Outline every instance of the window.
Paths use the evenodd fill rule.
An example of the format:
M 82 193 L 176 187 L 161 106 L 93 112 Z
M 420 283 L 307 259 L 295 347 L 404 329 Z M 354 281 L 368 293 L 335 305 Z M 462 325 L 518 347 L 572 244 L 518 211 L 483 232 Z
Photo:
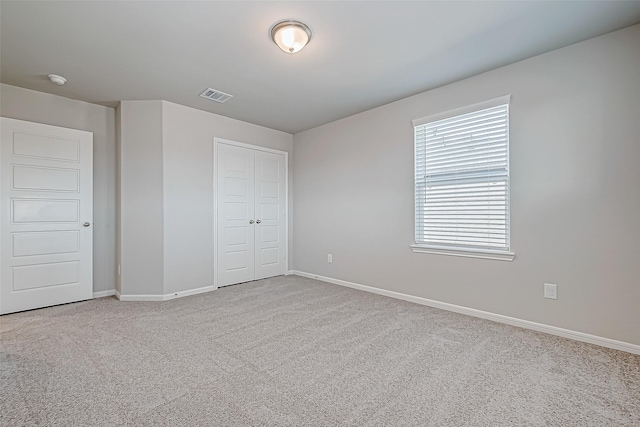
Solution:
M 414 251 L 506 260 L 512 261 L 515 255 L 509 250 L 509 95 L 500 98 L 442 114 L 414 120 L 415 136 L 415 243 L 412 247 Z

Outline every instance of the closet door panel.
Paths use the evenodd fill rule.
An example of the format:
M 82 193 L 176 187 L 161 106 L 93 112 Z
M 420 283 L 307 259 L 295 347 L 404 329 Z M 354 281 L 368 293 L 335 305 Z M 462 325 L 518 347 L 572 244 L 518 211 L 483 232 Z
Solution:
M 255 213 L 256 217 L 255 238 L 255 280 L 284 274 L 286 263 L 285 239 L 286 233 L 286 220 L 285 216 L 286 210 L 286 167 L 284 155 L 259 151 L 255 151 Z
M 254 153 L 251 149 L 218 143 L 217 156 L 217 206 L 218 210 L 217 239 L 217 269 L 218 286 L 222 286 L 254 280 L 255 274 L 255 227 L 253 223 L 255 216 L 255 192 Z

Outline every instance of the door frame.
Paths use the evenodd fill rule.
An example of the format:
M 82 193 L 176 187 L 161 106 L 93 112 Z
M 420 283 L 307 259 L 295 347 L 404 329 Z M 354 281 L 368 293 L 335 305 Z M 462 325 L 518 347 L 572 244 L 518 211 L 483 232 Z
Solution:
M 214 288 L 218 289 L 218 233 L 216 232 L 218 223 L 218 204 L 217 195 L 218 191 L 217 174 L 218 148 L 219 144 L 235 146 L 275 154 L 284 155 L 285 163 L 285 215 L 284 220 L 285 224 L 285 270 L 282 274 L 287 275 L 289 271 L 289 175 L 289 166 L 288 161 L 289 153 L 285 151 L 234 141 L 217 137 L 213 137 L 213 174 L 212 178 L 213 182 L 213 226 L 212 230 L 213 238 L 213 268 Z

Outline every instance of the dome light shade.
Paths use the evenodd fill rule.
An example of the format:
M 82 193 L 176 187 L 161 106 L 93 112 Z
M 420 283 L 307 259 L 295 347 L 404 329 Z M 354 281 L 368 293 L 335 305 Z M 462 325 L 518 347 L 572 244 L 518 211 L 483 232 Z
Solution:
M 301 22 L 293 20 L 282 20 L 273 25 L 270 32 L 272 40 L 285 52 L 292 54 L 298 52 L 308 44 L 312 37 L 312 33 L 309 27 L 305 24 Z

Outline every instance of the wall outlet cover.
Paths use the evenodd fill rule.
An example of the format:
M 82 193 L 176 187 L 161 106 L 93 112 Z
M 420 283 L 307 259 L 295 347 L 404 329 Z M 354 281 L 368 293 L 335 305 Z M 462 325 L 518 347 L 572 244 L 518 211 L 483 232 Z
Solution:
M 545 283 L 544 286 L 544 298 L 551 299 L 557 299 L 557 286 L 558 285 Z

